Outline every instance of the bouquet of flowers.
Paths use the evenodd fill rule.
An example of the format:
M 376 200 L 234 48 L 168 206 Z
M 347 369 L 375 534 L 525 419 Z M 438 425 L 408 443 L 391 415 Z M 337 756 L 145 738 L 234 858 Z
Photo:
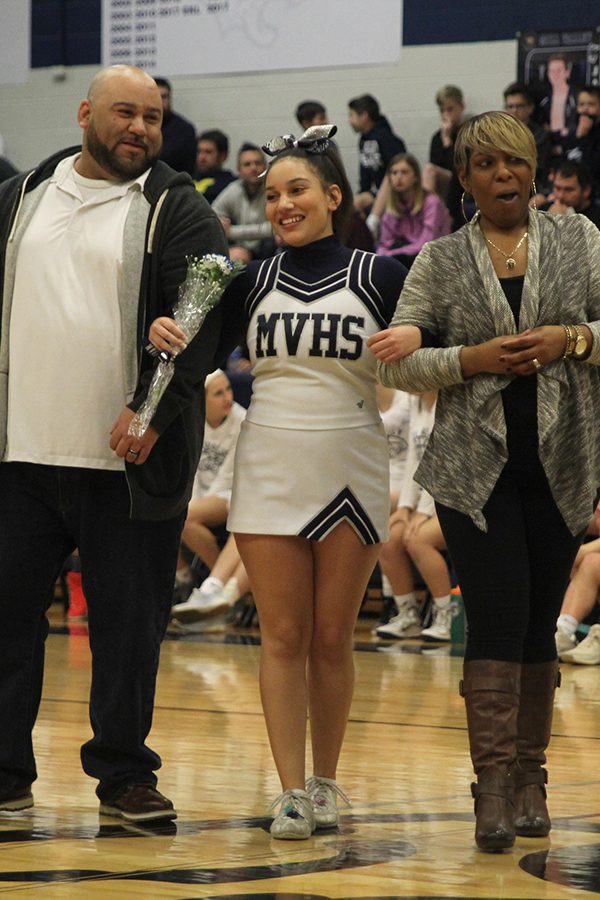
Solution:
M 217 254 L 207 254 L 201 258 L 189 257 L 186 278 L 179 290 L 179 297 L 173 311 L 173 317 L 176 323 L 185 333 L 190 341 L 199 331 L 208 313 L 219 301 L 226 287 L 244 269 L 244 265 Z M 127 432 L 139 438 L 143 436 L 157 409 L 159 402 L 174 374 L 174 353 L 160 352 L 158 365 L 152 378 L 147 397 L 131 421 Z

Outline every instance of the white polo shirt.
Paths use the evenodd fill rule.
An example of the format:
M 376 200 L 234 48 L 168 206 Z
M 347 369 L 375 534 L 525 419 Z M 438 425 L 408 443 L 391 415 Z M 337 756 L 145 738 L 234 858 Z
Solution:
M 122 270 L 124 225 L 134 191 L 142 190 L 148 171 L 135 180 L 121 184 L 84 178 L 74 170 L 75 155 L 60 162 L 27 228 L 18 249 L 9 338 L 9 381 L 6 461 L 20 461 L 40 464 L 121 470 L 125 464 L 109 447 L 110 428 L 126 404 L 118 290 Z

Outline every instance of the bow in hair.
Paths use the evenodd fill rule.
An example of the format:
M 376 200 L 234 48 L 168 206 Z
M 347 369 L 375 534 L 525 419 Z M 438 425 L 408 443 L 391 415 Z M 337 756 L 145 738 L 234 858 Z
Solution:
M 325 124 L 308 127 L 299 139 L 290 134 L 275 137 L 262 146 L 262 150 L 269 156 L 274 157 L 288 149 L 296 147 L 304 149 L 307 153 L 323 153 L 330 144 L 330 139 L 337 131 L 337 125 Z

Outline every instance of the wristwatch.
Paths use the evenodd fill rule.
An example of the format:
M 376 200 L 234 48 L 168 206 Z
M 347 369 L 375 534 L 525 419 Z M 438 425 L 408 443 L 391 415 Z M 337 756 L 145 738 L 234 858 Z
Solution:
M 573 349 L 572 354 L 575 359 L 581 359 L 585 357 L 588 351 L 588 347 L 587 340 L 582 327 L 578 325 L 574 325 L 573 327 L 577 335 Z

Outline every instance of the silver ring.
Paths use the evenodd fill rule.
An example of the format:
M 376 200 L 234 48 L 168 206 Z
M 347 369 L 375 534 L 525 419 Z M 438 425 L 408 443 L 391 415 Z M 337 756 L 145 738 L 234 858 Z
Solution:
M 538 371 L 542 368 L 542 364 L 540 362 L 537 358 L 532 358 L 532 362 L 536 371 Z
M 140 451 L 136 451 L 131 448 L 129 448 L 127 452 L 127 453 L 137 457 L 140 455 Z

